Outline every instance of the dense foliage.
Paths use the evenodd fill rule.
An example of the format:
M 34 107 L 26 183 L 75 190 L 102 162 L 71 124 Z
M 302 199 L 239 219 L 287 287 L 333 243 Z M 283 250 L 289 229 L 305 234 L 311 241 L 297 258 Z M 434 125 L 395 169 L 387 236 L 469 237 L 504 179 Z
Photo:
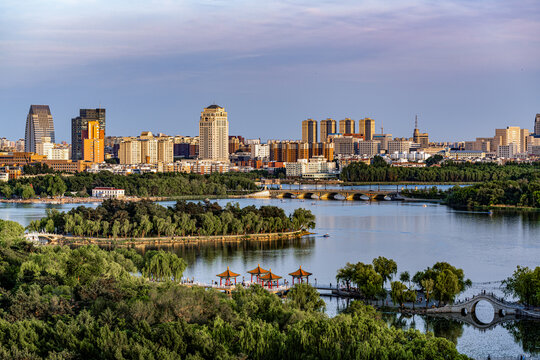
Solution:
M 301 208 L 297 209 L 288 217 L 281 208 L 273 206 L 262 206 L 258 208 L 252 205 L 242 208 L 237 204 L 228 204 L 224 209 L 216 203 L 198 203 L 179 201 L 172 207 L 165 207 L 150 201 L 127 202 L 118 200 L 106 200 L 94 209 L 89 207 L 81 206 L 72 209 L 67 213 L 49 209 L 45 218 L 32 222 L 29 226 L 30 230 L 81 236 L 117 238 L 119 236 L 137 238 L 137 237 L 203 235 L 232 235 L 287 232 L 313 228 L 315 224 L 315 217 L 310 211 Z
M 439 305 L 454 301 L 455 297 L 472 284 L 471 280 L 465 278 L 464 271 L 453 266 L 445 262 L 438 262 L 432 266 L 434 267 L 429 267 L 423 271 L 419 271 L 413 276 L 412 281 L 424 292 L 426 299 L 434 298 L 439 301 Z
M 467 163 L 459 164 L 450 162 L 446 162 L 440 166 L 434 166 L 421 168 L 415 167 L 394 167 L 387 165 L 384 161 L 371 165 L 367 165 L 363 163 L 353 163 L 343 168 L 340 177 L 344 182 L 478 182 L 498 180 L 517 179 L 540 172 L 540 163 L 528 164 L 516 164 L 512 163 L 502 166 L 495 164 L 481 164 Z
M 336 277 L 338 282 L 343 282 L 349 291 L 357 292 L 365 299 L 386 298 L 387 292 L 384 287 L 384 283 L 391 280 L 397 272 L 397 265 L 394 260 L 379 257 L 372 260 L 374 265 L 360 262 L 355 264 L 347 263 L 345 267 L 338 270 Z M 426 299 L 434 298 L 438 300 L 440 304 L 453 301 L 456 296 L 471 285 L 471 281 L 464 278 L 464 273 L 462 269 L 458 269 L 445 262 L 438 262 L 433 267 L 429 267 L 425 270 L 416 273 L 412 279 L 413 283 L 422 290 Z M 416 298 L 416 290 L 410 283 L 410 276 L 408 272 L 403 272 L 400 276 L 400 281 L 391 281 L 390 286 L 390 296 L 395 304 L 402 305 L 406 302 L 414 302 Z
M 510 206 L 529 207 L 540 208 L 540 178 L 514 180 L 496 181 L 492 181 L 461 188 L 453 188 L 448 197 L 447 201 L 450 206 L 465 208 L 485 207 L 501 205 Z
M 373 299 L 379 296 L 385 296 L 384 283 L 391 278 L 397 271 L 397 265 L 394 260 L 381 257 L 373 259 L 373 264 L 366 264 L 359 262 L 355 264 L 347 263 L 345 267 L 338 270 L 336 280 L 344 283 L 349 291 L 357 291 L 364 299 Z
M 503 287 L 506 293 L 514 296 L 520 299 L 521 302 L 527 305 L 534 306 L 540 306 L 540 266 L 538 266 L 533 270 L 526 267 L 522 267 L 518 266 L 512 276 L 503 281 Z
M 125 189 L 126 195 L 133 196 L 172 196 L 195 195 L 224 195 L 240 191 L 255 191 L 259 189 L 254 182 L 255 175 L 234 173 L 203 175 L 179 173 L 154 173 L 123 175 L 118 175 L 105 171 L 96 174 L 83 172 L 72 175 L 48 175 L 23 178 L 12 180 L 0 187 L 0 194 L 7 198 L 14 196 L 29 198 L 36 196 L 58 196 L 66 193 L 70 195 L 89 196 L 94 187 L 113 187 Z M 33 189 L 33 193 L 27 192 L 23 193 L 24 189 Z
M 400 190 L 400 194 L 405 197 L 411 198 L 430 199 L 446 199 L 448 195 L 447 191 L 440 189 L 435 186 L 434 187 L 419 189 L 406 189 Z M 454 187 L 455 190 L 459 187 Z
M 246 289 L 240 288 L 229 297 L 214 290 L 195 287 L 189 288 L 170 281 L 154 282 L 131 274 L 138 271 L 144 273 L 148 258 L 128 249 L 105 251 L 91 245 L 74 249 L 66 247 L 36 247 L 12 237 L 0 240 L 0 358 L 19 359 L 286 359 L 464 359 L 450 341 L 414 330 L 403 331 L 386 325 L 370 307 L 355 302 L 346 313 L 330 318 L 320 312 L 320 299 L 313 297 L 313 289 L 300 285 L 285 302 L 257 285 Z M 18 227 L 7 224 L 12 230 Z M 150 259 L 159 255 L 152 253 Z

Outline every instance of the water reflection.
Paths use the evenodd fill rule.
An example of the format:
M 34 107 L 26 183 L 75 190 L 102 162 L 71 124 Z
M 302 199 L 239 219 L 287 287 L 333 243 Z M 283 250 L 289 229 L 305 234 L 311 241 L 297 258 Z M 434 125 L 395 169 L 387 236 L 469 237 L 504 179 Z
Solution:
M 207 266 L 212 266 L 218 258 L 226 262 L 232 262 L 241 259 L 247 267 L 256 262 L 261 264 L 261 254 L 291 249 L 295 254 L 294 258 L 301 263 L 308 261 L 310 252 L 315 247 L 315 237 L 311 236 L 307 236 L 299 239 L 289 240 L 255 241 L 224 242 L 190 243 L 184 245 L 148 246 L 136 247 L 142 253 L 148 250 L 162 249 L 173 252 L 186 260 L 189 265 L 198 262 Z
M 515 342 L 520 344 L 524 351 L 530 354 L 540 355 L 540 320 L 523 319 L 519 321 L 515 321 L 503 324 L 503 326 L 514 338 Z

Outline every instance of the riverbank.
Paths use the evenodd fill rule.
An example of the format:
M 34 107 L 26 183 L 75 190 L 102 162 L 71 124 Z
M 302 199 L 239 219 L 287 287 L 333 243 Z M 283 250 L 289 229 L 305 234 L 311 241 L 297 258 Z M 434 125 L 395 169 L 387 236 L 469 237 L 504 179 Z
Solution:
M 42 235 L 39 238 L 46 238 L 50 241 L 45 245 L 68 245 L 79 246 L 92 244 L 100 246 L 168 246 L 182 244 L 192 244 L 212 242 L 232 242 L 234 243 L 246 241 L 261 241 L 288 240 L 300 238 L 306 235 L 312 234 L 309 231 L 297 231 L 278 233 L 247 234 L 231 235 L 203 236 L 184 236 L 162 237 L 132 238 L 108 238 L 73 236 L 52 234 Z
M 20 199 L 0 199 L 0 203 L 31 204 L 73 204 L 96 203 L 100 203 L 109 198 L 83 197 L 61 197 L 59 198 L 42 198 Z M 145 197 L 127 196 L 119 199 L 119 200 L 133 202 L 144 200 L 155 201 L 170 201 L 183 200 L 230 199 L 238 199 L 247 197 L 249 195 L 186 195 L 184 196 L 162 197 Z

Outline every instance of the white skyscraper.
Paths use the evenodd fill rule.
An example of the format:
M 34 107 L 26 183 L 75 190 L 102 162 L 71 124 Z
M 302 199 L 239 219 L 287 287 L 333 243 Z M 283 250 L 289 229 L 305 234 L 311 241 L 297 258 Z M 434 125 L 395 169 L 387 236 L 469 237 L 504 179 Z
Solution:
M 227 112 L 221 107 L 217 105 L 210 105 L 201 112 L 199 127 L 199 135 L 200 139 L 199 148 L 199 158 L 212 160 L 227 161 L 229 160 L 228 146 L 229 126 L 227 116 Z

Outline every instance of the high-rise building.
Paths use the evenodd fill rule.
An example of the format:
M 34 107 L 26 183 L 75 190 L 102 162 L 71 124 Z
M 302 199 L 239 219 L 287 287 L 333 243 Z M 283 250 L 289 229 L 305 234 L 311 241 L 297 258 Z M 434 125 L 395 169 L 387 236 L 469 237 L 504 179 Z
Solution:
M 528 130 L 524 131 L 522 130 L 527 130 L 516 126 L 510 126 L 505 129 L 495 129 L 495 135 L 492 149 L 497 149 L 497 147 L 502 145 L 505 146 L 512 143 L 517 145 L 517 152 L 525 152 L 527 144 L 526 143 L 525 138 L 528 134 Z
M 346 118 L 339 121 L 339 132 L 342 134 L 351 134 L 355 133 L 355 121 L 349 118 Z
M 320 141 L 323 142 L 327 142 L 328 135 L 337 133 L 336 124 L 336 120 L 329 118 L 320 121 Z
M 534 131 L 536 137 L 540 137 L 540 114 L 536 114 L 535 120 Z
M 412 147 L 412 142 L 407 140 L 399 139 L 395 139 L 388 142 L 388 154 L 392 154 L 396 152 L 400 153 L 409 152 L 411 147 Z
M 72 160 L 83 160 L 83 140 L 82 135 L 83 131 L 88 130 L 87 125 L 89 121 L 97 121 L 99 124 L 99 128 L 105 135 L 106 125 L 106 110 L 103 108 L 98 108 L 94 109 L 80 109 L 80 116 L 72 119 L 71 129 L 72 151 Z
M 141 143 L 136 139 L 127 139 L 120 143 L 119 152 L 119 156 L 120 164 L 136 164 L 140 163 L 141 157 Z
M 302 121 L 302 140 L 303 142 L 312 143 L 317 142 L 317 121 L 312 119 L 309 119 Z
M 101 129 L 98 120 L 92 120 L 91 121 L 87 121 L 86 130 L 82 130 L 81 136 L 83 148 L 82 149 L 82 160 L 91 162 L 95 162 L 100 163 L 104 161 L 104 130 Z
M 55 141 L 55 136 L 53 118 L 48 105 L 31 105 L 29 111 L 26 122 L 25 141 L 25 152 L 36 152 L 36 145 L 41 142 L 43 137 L 48 137 L 53 144 Z
M 370 157 L 379 154 L 381 145 L 380 141 L 372 140 L 365 140 L 367 141 L 362 141 L 358 142 L 358 154 L 361 155 L 368 156 Z
M 166 164 L 171 163 L 174 161 L 174 146 L 173 141 L 170 137 L 166 137 L 158 139 L 157 143 L 158 153 L 158 162 L 161 162 Z
M 227 113 L 224 108 L 217 105 L 210 105 L 201 112 L 199 127 L 199 135 L 200 139 L 199 148 L 199 158 L 212 160 L 229 161 L 228 142 L 229 124 L 228 122 Z
M 380 150 L 388 150 L 388 142 L 392 140 L 392 134 L 374 134 L 373 139 L 374 140 L 376 140 L 380 142 Z
M 365 118 L 360 120 L 359 121 L 359 133 L 364 136 L 364 140 L 373 140 L 373 137 L 375 133 L 375 120 L 374 120 L 370 118 Z
M 420 133 L 419 129 L 418 128 L 418 118 L 419 117 L 415 116 L 415 127 L 413 133 L 413 142 L 419 144 L 420 144 L 421 149 L 429 146 L 429 137 L 428 133 Z

